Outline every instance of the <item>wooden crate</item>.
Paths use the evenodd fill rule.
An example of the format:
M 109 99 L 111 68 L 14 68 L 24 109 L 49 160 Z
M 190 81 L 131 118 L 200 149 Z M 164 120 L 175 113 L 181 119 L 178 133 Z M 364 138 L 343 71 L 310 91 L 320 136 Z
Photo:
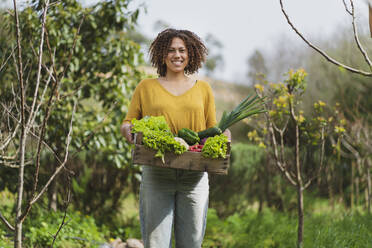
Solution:
M 227 175 L 230 162 L 230 141 L 228 144 L 227 154 L 225 159 L 221 158 L 218 159 L 206 158 L 202 156 L 201 152 L 195 152 L 187 151 L 180 155 L 175 154 L 170 152 L 165 153 L 165 163 L 159 158 L 154 157 L 156 151 L 152 149 L 145 147 L 142 143 L 142 133 L 138 133 L 134 135 L 135 146 L 132 152 L 132 163 L 137 164 L 152 166 L 171 168 L 190 170 L 203 171 L 216 174 Z

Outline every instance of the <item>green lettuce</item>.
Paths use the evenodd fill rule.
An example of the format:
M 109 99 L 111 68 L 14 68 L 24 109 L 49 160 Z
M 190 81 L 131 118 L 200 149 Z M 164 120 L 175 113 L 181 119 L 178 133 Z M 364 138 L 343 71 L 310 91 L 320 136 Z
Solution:
M 213 158 L 226 158 L 227 148 L 228 139 L 226 135 L 222 134 L 213 137 L 209 137 L 206 141 L 202 149 L 202 154 L 204 157 Z
M 147 116 L 139 120 L 133 119 L 132 122 L 133 125 L 132 130 L 133 133 L 143 132 L 143 144 L 147 147 L 153 149 L 157 151 L 154 157 L 160 157 L 165 164 L 164 156 L 166 152 L 173 152 L 176 154 L 181 154 L 185 152 L 186 148 L 174 139 L 174 136 L 166 122 L 164 116 L 150 116 L 152 117 Z

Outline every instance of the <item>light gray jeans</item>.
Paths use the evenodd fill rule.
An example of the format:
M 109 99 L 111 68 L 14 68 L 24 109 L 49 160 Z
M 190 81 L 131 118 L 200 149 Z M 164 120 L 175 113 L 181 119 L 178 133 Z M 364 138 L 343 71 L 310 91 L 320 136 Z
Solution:
M 200 248 L 202 243 L 205 231 L 208 206 L 209 189 L 208 174 L 204 172 L 191 171 L 185 170 L 147 166 L 142 166 L 142 180 L 140 188 L 140 217 L 142 238 L 146 248 L 171 248 L 172 226 L 174 230 L 175 243 L 177 248 Z

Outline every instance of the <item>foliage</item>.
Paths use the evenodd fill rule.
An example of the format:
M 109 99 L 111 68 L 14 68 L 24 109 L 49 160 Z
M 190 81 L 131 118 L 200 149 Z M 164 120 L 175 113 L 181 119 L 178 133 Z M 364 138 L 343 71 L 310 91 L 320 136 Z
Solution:
M 210 207 L 215 208 L 219 216 L 226 216 L 236 212 L 244 211 L 247 206 L 255 201 L 262 192 L 263 188 L 261 189 L 263 177 L 260 177 L 258 171 L 263 171 L 264 165 L 264 151 L 256 146 L 251 144 L 234 143 L 231 148 L 231 165 L 229 168 L 228 175 L 221 176 L 210 174 Z
M 123 197 L 125 197 L 132 192 L 137 192 L 139 186 L 139 182 L 136 174 L 139 173 L 139 166 L 134 166 L 117 169 L 110 159 L 111 154 L 107 153 L 96 153 L 93 151 L 81 152 L 78 157 L 68 166 L 76 172 L 75 176 L 72 180 L 71 185 L 72 194 L 71 201 L 73 206 L 80 211 L 95 218 L 98 224 L 108 223 L 112 223 L 116 221 L 116 212 L 120 211 L 123 207 L 120 200 Z
M 109 178 L 94 186 L 95 191 L 87 191 L 86 194 L 102 191 L 96 187 L 100 185 L 103 189 L 112 188 L 115 196 L 119 188 L 121 193 L 130 182 L 137 179 L 138 168 L 130 166 L 130 146 L 123 139 L 120 133 L 120 126 L 125 115 L 132 91 L 143 75 L 137 68 L 142 62 L 142 56 L 139 45 L 132 41 L 127 34 L 136 22 L 140 9 L 128 10 L 129 0 L 101 1 L 94 5 L 85 8 L 76 0 L 52 1 L 53 5 L 48 9 L 46 24 L 47 35 L 44 41 L 44 50 L 40 84 L 41 90 L 45 88 L 45 95 L 36 100 L 45 101 L 35 119 L 35 127 L 40 127 L 46 112 L 46 100 L 53 95 L 55 100 L 51 102 L 52 106 L 44 141 L 61 157 L 63 156 L 72 108 L 76 99 L 78 103 L 70 149 L 70 169 L 77 175 L 85 173 L 79 164 L 92 162 L 87 155 L 77 156 L 83 150 L 97 158 L 105 157 L 105 161 L 93 161 L 95 165 L 99 164 L 106 167 L 121 179 Z M 22 37 L 22 57 L 26 64 L 25 70 L 27 89 L 27 103 L 31 105 L 36 79 L 38 46 L 40 41 L 40 14 L 44 1 L 36 1 L 19 11 Z M 0 73 L 0 97 L 8 106 L 12 99 L 12 86 L 17 94 L 18 88 L 11 85 L 18 80 L 13 60 L 9 60 L 7 65 Z M 13 47 L 14 29 L 12 11 L 0 13 L 5 24 L 0 31 L 7 34 L 2 37 L 9 37 L 8 41 L 0 44 L 1 57 L 8 57 Z M 40 184 L 45 183 L 49 175 L 58 163 L 49 152 L 43 150 Z M 1 169 L 0 174 L 8 177 L 1 176 L 7 185 L 11 185 L 16 177 L 15 173 L 8 174 L 6 169 Z M 26 172 L 26 192 L 31 186 L 34 166 L 28 166 Z M 61 82 L 60 87 L 53 92 L 54 79 L 47 85 L 51 78 L 49 72 L 54 70 Z M 59 194 L 64 194 L 67 187 L 66 180 L 56 177 Z M 111 176 L 102 170 L 94 170 L 91 180 Z M 27 147 L 29 156 L 25 159 L 32 159 L 35 153 L 35 143 L 33 139 Z M 101 199 L 100 205 L 110 201 L 111 194 L 103 194 L 107 199 Z M 14 148 L 9 145 L 8 153 Z M 11 126 L 16 125 L 11 118 Z M 17 136 L 14 144 L 17 148 Z M 55 69 L 51 64 L 55 61 Z M 15 192 L 14 186 L 9 188 Z M 86 184 L 94 185 L 93 181 Z M 64 197 L 58 196 L 59 201 Z M 124 180 L 123 173 L 127 176 Z
M 95 220 L 92 216 L 85 215 L 79 212 L 68 209 L 65 221 L 65 225 L 61 230 L 56 240 L 55 247 L 69 247 L 73 248 L 84 247 L 95 247 L 106 240 L 109 233 L 107 228 L 103 225 L 98 227 Z M 34 207 L 30 213 L 30 217 L 25 220 L 24 224 L 24 247 L 50 247 L 53 240 L 53 235 L 55 235 L 64 217 L 64 212 L 60 211 L 54 212 L 48 210 L 41 207 Z M 14 203 L 15 195 L 6 189 L 0 192 L 0 208 L 5 217 L 10 216 L 14 208 Z M 12 247 L 13 234 L 8 231 L 1 222 L 0 229 L 0 247 Z
M 94 218 L 80 213 L 78 212 L 68 211 L 65 221 L 65 225 L 58 234 L 54 247 L 69 247 L 73 248 L 84 247 L 96 247 L 105 242 L 108 231 L 105 227 L 98 227 L 95 222 Z M 53 241 L 53 235 L 55 235 L 64 217 L 64 212 L 50 212 L 43 209 L 38 209 L 25 221 L 24 226 L 25 234 L 24 243 L 25 247 L 50 247 Z M 9 238 L 5 238 L 3 242 L 9 242 L 3 247 L 11 247 Z M 4 230 L 0 229 L 0 236 L 3 231 Z
M 280 146 L 295 147 L 295 138 L 293 132 L 289 132 L 298 124 L 300 132 L 299 137 L 301 155 L 304 156 L 308 153 L 315 157 L 310 159 L 310 164 L 314 163 L 319 164 L 320 156 L 316 151 L 324 152 L 322 145 L 328 137 L 335 137 L 339 140 L 345 131 L 344 127 L 344 121 L 334 114 L 337 113 L 338 106 L 330 107 L 325 102 L 320 100 L 313 102 L 313 107 L 306 117 L 304 110 L 301 109 L 301 104 L 307 87 L 307 83 L 305 79 L 308 74 L 302 69 L 295 71 L 291 69 L 286 75 L 289 77 L 282 83 L 269 83 L 265 80 L 260 84 L 255 85 L 256 91 L 262 96 L 267 97 L 268 117 L 273 126 L 273 130 L 278 133 Z M 250 122 L 249 124 L 258 128 L 248 133 L 248 137 L 250 141 L 254 142 L 263 148 L 269 147 L 271 143 L 266 124 L 263 122 L 257 121 L 256 123 Z M 292 120 L 292 110 L 294 119 Z M 283 147 L 279 149 L 287 149 Z

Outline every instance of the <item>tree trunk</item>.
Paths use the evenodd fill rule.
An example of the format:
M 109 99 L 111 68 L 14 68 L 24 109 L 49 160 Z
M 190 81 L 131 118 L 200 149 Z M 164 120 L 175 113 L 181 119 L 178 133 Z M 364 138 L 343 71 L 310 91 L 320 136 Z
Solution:
M 18 176 L 18 186 L 17 203 L 16 207 L 15 232 L 15 238 L 14 247 L 17 248 L 22 248 L 22 222 L 20 218 L 22 214 L 22 202 L 23 198 L 24 176 L 24 170 L 25 154 L 26 138 L 25 140 L 24 128 L 23 128 L 20 142 L 21 147 L 20 154 L 20 162 Z
M 354 160 L 351 164 L 351 188 L 350 203 L 350 207 L 352 211 L 354 207 L 354 188 L 355 172 L 355 163 Z
M 299 248 L 303 247 L 303 238 L 304 220 L 304 214 L 303 195 L 303 190 L 301 185 L 297 185 L 297 194 L 298 202 L 297 200 L 298 208 L 298 234 L 297 247 Z
M 334 195 L 332 181 L 333 164 L 331 163 L 329 167 L 327 167 L 326 177 L 328 188 L 327 186 L 328 192 L 328 193 L 332 210 L 334 209 Z
M 294 120 L 295 126 L 295 154 L 296 176 L 296 180 L 297 194 L 298 202 L 297 200 L 298 207 L 297 205 L 298 211 L 298 234 L 297 247 L 300 248 L 303 246 L 303 237 L 304 221 L 304 217 L 303 213 L 304 209 L 303 202 L 303 183 L 301 173 L 302 173 L 301 169 L 300 156 L 300 141 L 299 126 L 295 116 L 294 111 L 293 105 L 290 105 L 291 109 L 291 114 L 293 122 Z
M 359 194 L 360 190 L 359 185 L 359 178 L 358 176 L 355 180 L 356 188 L 356 200 L 355 198 L 356 202 L 356 206 L 359 206 L 360 201 L 359 198 L 360 200 Z
M 55 180 L 52 181 L 49 187 L 50 187 L 49 190 L 49 210 L 51 210 L 55 212 L 57 211 L 57 181 L 56 183 L 57 178 L 56 176 Z
M 371 208 L 370 204 L 371 202 L 370 198 L 371 194 L 371 183 L 370 166 L 370 161 L 367 157 L 367 167 L 366 165 L 367 169 L 367 183 L 368 187 L 367 188 L 368 192 L 367 197 L 367 204 L 368 214 L 372 213 L 371 212 Z
M 339 196 L 340 194 L 339 203 L 341 204 L 345 202 L 344 199 L 345 199 L 344 194 L 343 184 L 344 182 L 342 172 L 341 170 L 341 175 L 339 177 L 339 185 L 338 183 L 339 189 Z
M 19 157 L 20 159 L 18 175 L 17 196 L 16 212 L 15 227 L 15 235 L 14 248 L 22 248 L 22 222 L 20 218 L 22 214 L 22 206 L 24 186 L 24 175 L 25 155 L 26 141 L 27 133 L 26 135 L 27 126 L 26 128 L 25 105 L 25 90 L 23 80 L 23 65 L 22 60 L 21 39 L 21 35 L 18 14 L 16 3 L 16 0 L 13 0 L 14 8 L 14 15 L 16 27 L 17 47 L 17 56 L 18 72 L 19 86 L 21 94 L 20 111 L 21 109 L 21 125 L 20 148 L 20 152 Z
M 266 160 L 264 166 L 264 171 L 265 175 L 263 175 L 264 179 L 264 191 L 265 197 L 267 204 L 268 207 L 271 207 L 272 205 L 272 203 L 270 193 L 270 184 L 269 175 L 270 177 L 269 170 L 269 160 L 267 155 Z

